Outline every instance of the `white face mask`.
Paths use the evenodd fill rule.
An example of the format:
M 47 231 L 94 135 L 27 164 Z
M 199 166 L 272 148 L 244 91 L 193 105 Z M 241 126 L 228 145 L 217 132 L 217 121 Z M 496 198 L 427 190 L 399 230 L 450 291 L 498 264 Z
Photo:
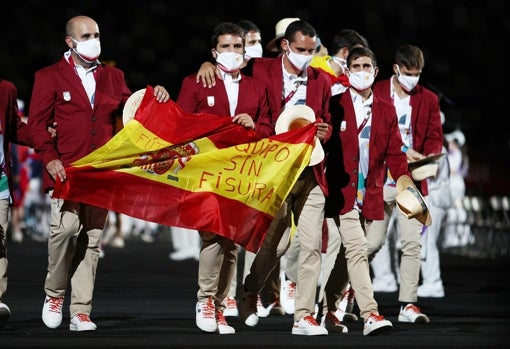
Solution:
M 375 78 L 374 73 L 374 71 L 371 72 L 363 71 L 364 70 L 356 72 L 351 72 L 349 78 L 349 82 L 352 87 L 358 91 L 363 91 L 371 87 L 373 83 Z
M 336 56 L 332 56 L 333 61 L 339 65 L 344 69 L 348 68 L 347 67 L 347 61 L 344 59 Z
M 245 57 L 249 59 L 251 58 L 255 58 L 262 57 L 263 53 L 263 49 L 261 44 L 259 43 L 256 44 L 251 46 L 249 46 L 245 47 Z
M 418 83 L 419 81 L 420 76 L 411 76 L 403 75 L 400 71 L 398 64 L 397 67 L 397 79 L 402 88 L 408 92 L 411 92 Z
M 297 70 L 301 71 L 305 70 L 308 66 L 313 57 L 313 55 L 306 55 L 294 53 L 290 48 L 290 46 L 289 45 L 289 50 L 286 52 L 287 56 L 291 63 Z
M 233 52 L 225 52 L 219 53 L 217 52 L 216 62 L 217 62 L 219 68 L 226 73 L 230 73 L 234 72 L 238 70 L 242 64 L 244 59 L 242 54 L 240 54 Z
M 82 59 L 86 62 L 91 63 L 95 62 L 98 58 L 100 54 L 101 50 L 100 41 L 96 38 L 84 41 L 78 41 L 73 38 L 72 39 L 76 44 L 76 48 L 72 48 L 80 57 Z

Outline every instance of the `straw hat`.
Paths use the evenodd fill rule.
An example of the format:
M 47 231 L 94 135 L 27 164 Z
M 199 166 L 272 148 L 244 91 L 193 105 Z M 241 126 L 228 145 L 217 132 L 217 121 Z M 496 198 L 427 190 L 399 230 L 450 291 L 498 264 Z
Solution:
M 123 109 L 123 116 L 122 114 L 123 124 L 126 125 L 135 115 L 137 110 L 140 105 L 145 93 L 145 88 L 137 91 L 130 96 L 126 102 Z
M 431 226 L 432 220 L 427 204 L 409 176 L 403 174 L 397 181 L 397 189 L 398 195 L 396 196 L 396 200 L 398 208 L 408 219 L 416 218 L 418 221 L 426 226 Z
M 278 134 L 286 132 L 303 127 L 311 123 L 317 122 L 314 111 L 308 106 L 304 105 L 291 105 L 285 107 L 284 111 L 280 115 L 277 120 L 275 126 L 275 133 Z M 321 162 L 324 158 L 324 151 L 318 138 L 315 136 L 315 145 L 312 152 L 309 165 L 307 166 L 312 166 Z
M 423 180 L 430 177 L 436 177 L 439 165 L 438 161 L 441 157 L 445 155 L 445 153 L 438 154 L 432 155 L 417 161 L 411 162 L 408 165 L 410 171 L 414 180 L 419 181 Z
M 277 22 L 277 23 L 275 27 L 275 36 L 272 40 L 267 43 L 266 48 L 269 51 L 273 52 L 277 52 L 279 51 L 279 47 L 277 45 L 278 41 L 282 39 L 289 24 L 295 21 L 300 20 L 300 18 L 284 18 Z

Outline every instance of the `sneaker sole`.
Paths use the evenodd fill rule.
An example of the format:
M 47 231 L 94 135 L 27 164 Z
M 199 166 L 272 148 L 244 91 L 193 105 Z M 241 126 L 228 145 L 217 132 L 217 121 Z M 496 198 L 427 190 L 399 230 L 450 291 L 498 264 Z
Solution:
M 259 320 L 257 315 L 253 314 L 250 314 L 244 321 L 244 323 L 248 326 L 253 327 L 257 325 Z
M 61 325 L 62 321 L 58 322 L 53 322 L 45 321 L 43 318 L 43 324 L 44 322 L 45 326 L 51 329 L 55 329 L 59 327 Z
M 307 331 L 302 329 L 297 328 L 293 328 L 292 330 L 292 334 L 294 335 L 298 335 L 315 336 L 323 336 L 328 335 L 327 329 L 325 333 L 324 332 L 312 333 L 307 333 Z
M 78 325 L 75 325 L 71 324 L 70 327 L 70 331 L 76 331 L 80 332 L 87 331 L 95 331 L 97 328 L 97 326 L 88 326 L 90 327 L 80 329 Z
M 406 323 L 418 323 L 423 324 L 428 323 L 431 321 L 426 317 L 422 316 L 418 316 L 415 320 L 416 321 L 410 321 L 407 317 L 399 315 L 398 320 L 399 322 Z
M 370 333 L 365 333 L 365 330 L 363 334 L 363 335 L 368 336 L 373 336 L 382 334 L 388 332 L 392 329 L 392 326 L 388 325 L 387 326 L 383 326 L 371 331 Z
M 218 325 L 218 330 L 217 332 L 221 335 L 231 334 L 235 334 L 235 329 L 233 327 L 229 326 Z

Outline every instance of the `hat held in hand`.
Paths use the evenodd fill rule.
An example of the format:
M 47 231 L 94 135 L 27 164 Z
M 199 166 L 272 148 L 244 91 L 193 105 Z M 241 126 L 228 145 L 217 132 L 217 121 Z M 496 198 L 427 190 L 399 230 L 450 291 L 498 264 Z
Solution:
M 145 92 L 145 88 L 137 91 L 132 94 L 127 100 L 124 106 L 122 117 L 124 126 L 125 125 L 132 119 L 134 118 L 135 114 L 143 99 Z
M 294 130 L 295 129 L 303 127 L 311 123 L 316 122 L 315 112 L 308 106 L 304 105 L 291 105 L 285 107 L 284 111 L 280 115 L 277 120 L 275 126 L 275 133 L 278 134 Z M 312 152 L 309 165 L 307 166 L 312 166 L 321 162 L 324 158 L 324 151 L 318 138 L 315 136 L 315 145 Z
M 409 170 L 414 180 L 419 181 L 423 180 L 427 178 L 434 177 L 437 175 L 438 168 L 439 166 L 438 161 L 441 157 L 445 155 L 445 153 L 440 153 L 423 158 L 423 159 L 411 162 L 408 165 Z
M 409 219 L 415 218 L 420 222 L 426 226 L 431 226 L 432 221 L 429 209 L 423 197 L 409 176 L 403 174 L 397 181 L 397 189 L 398 195 L 396 196 L 397 208 Z

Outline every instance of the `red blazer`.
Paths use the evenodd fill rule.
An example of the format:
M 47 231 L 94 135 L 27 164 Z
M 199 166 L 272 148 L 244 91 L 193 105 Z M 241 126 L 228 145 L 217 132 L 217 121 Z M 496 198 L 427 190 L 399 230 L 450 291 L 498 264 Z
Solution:
M 443 132 L 440 117 L 440 112 L 438 96 L 431 91 L 419 85 L 417 85 L 410 94 L 410 102 L 412 109 L 411 120 L 413 144 L 413 149 L 427 156 L 429 155 L 441 153 L 443 144 Z M 392 78 L 374 83 L 373 91 L 379 98 L 384 99 L 393 104 L 390 85 Z M 426 179 L 416 184 L 424 196 L 428 195 L 428 188 Z
M 63 58 L 57 63 L 36 71 L 30 104 L 28 121 L 35 151 L 41 158 L 45 167 L 51 160 L 60 159 L 65 167 L 71 163 L 90 153 L 105 144 L 114 135 L 116 122 L 115 117 L 122 112 L 123 105 L 132 93 L 126 84 L 123 72 L 117 68 L 100 64 L 97 69 L 96 78 L 96 89 L 93 110 L 91 106 L 88 97 L 80 79 L 72 66 Z M 50 175 L 44 170 L 43 177 L 43 184 L 46 191 L 54 187 L 54 182 Z M 56 139 L 52 139 L 46 128 L 54 122 L 58 122 Z
M 250 60 L 245 68 L 248 75 L 252 74 L 253 77 L 264 82 L 268 91 L 271 114 L 275 123 L 282 110 L 283 73 L 282 62 L 283 56 L 273 58 L 255 58 Z M 317 119 L 322 119 L 322 121 L 331 125 L 331 116 L 329 110 L 329 99 L 331 95 L 331 83 L 328 75 L 315 68 L 308 67 L 307 72 L 308 78 L 307 87 L 306 104 L 314 110 Z M 316 179 L 323 192 L 327 197 L 328 193 L 327 182 L 325 176 L 325 162 L 323 161 L 313 167 Z M 331 126 L 329 131 L 323 143 L 327 141 L 331 135 Z
M 333 126 L 333 134 L 326 147 L 328 154 L 326 172 L 331 193 L 327 200 L 327 217 L 346 213 L 353 209 L 357 193 L 359 160 L 359 145 L 356 118 L 350 90 L 332 97 L 330 107 Z M 369 167 L 366 182 L 366 189 L 362 213 L 365 218 L 372 220 L 382 220 L 384 216 L 384 205 L 383 188 L 385 181 L 387 164 L 394 177 L 398 178 L 402 175 L 410 175 L 405 154 L 401 150 L 402 140 L 399 132 L 394 106 L 374 95 L 372 107 L 372 120 L 369 144 Z M 341 126 L 344 121 L 344 130 Z
M 200 84 L 196 84 L 196 75 L 192 74 L 183 79 L 179 94 L 176 103 L 186 111 L 192 113 L 197 113 L 202 112 L 222 116 L 226 116 L 230 117 L 230 108 L 227 93 L 223 80 L 216 79 L 217 83 L 211 88 L 205 88 Z M 251 77 L 243 75 L 239 83 L 239 87 L 238 102 L 236 107 L 235 114 L 246 113 L 252 117 L 256 125 L 255 130 L 263 139 L 274 134 L 274 126 L 271 121 L 269 106 L 265 86 L 257 80 Z
M 28 126 L 24 123 L 22 121 L 18 113 L 17 100 L 17 90 L 14 84 L 11 82 L 0 78 L 0 133 L 4 137 L 2 146 L 4 154 L 5 164 L 5 168 L 0 168 L 0 173 L 5 171 L 7 176 L 11 195 L 13 192 L 13 185 L 11 173 L 10 142 L 24 145 L 29 145 L 30 142 L 29 137 Z

